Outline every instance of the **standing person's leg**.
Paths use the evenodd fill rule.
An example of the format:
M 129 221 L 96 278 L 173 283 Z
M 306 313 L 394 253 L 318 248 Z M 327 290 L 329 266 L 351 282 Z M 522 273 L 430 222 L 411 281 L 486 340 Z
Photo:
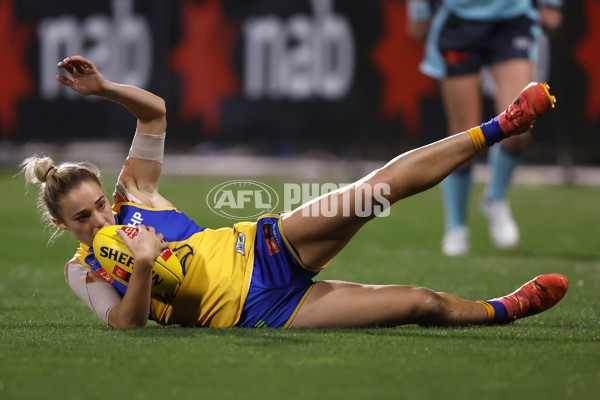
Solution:
M 490 237 L 495 246 L 501 249 L 508 249 L 514 247 L 519 242 L 519 232 L 518 227 L 513 218 L 507 200 L 507 194 L 513 174 L 517 166 L 522 163 L 523 151 L 530 138 L 529 132 L 519 136 L 512 137 L 493 147 L 489 150 L 490 180 L 486 188 L 481 204 L 482 211 L 489 221 L 489 229 Z M 527 59 L 515 59 L 496 64 L 490 68 L 496 85 L 496 108 L 499 113 L 502 109 L 501 104 L 506 104 L 516 97 L 520 87 L 530 82 L 533 72 L 533 65 Z
M 472 182 L 472 168 L 471 163 L 466 163 L 453 172 L 443 181 L 442 186 L 445 220 L 444 236 L 442 242 L 442 252 L 449 256 L 460 256 L 468 253 L 470 249 L 469 236 L 469 230 L 467 222 L 467 211 Z M 461 132 L 479 124 L 481 120 L 482 109 L 480 87 L 480 77 L 478 73 L 474 74 L 449 77 L 441 81 L 440 85 L 443 104 L 446 117 L 448 132 Z
M 488 42 L 490 70 L 495 83 L 496 91 L 495 101 L 496 111 L 501 112 L 504 106 L 517 96 L 521 87 L 532 80 L 534 68 L 531 58 L 535 51 L 536 42 L 534 37 L 538 31 L 535 26 L 533 21 L 526 16 L 520 16 L 512 19 L 497 23 L 497 28 L 490 37 Z M 519 242 L 519 232 L 506 199 L 511 180 L 516 167 L 522 162 L 523 151 L 529 139 L 529 133 L 518 137 L 510 138 L 499 145 L 493 146 L 489 152 L 490 180 L 481 203 L 481 209 L 489 221 L 489 230 L 491 239 L 494 245 L 502 250 L 514 247 Z

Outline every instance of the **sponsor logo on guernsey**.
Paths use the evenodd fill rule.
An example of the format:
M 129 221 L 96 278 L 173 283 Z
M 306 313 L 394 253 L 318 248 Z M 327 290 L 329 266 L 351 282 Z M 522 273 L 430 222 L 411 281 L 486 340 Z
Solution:
M 280 251 L 280 249 L 275 239 L 272 234 L 272 224 L 268 223 L 263 225 L 263 232 L 266 244 L 270 255 L 274 255 Z
M 102 268 L 100 268 L 94 271 L 108 282 L 111 283 L 114 281 L 114 278 L 106 272 L 107 271 Z
M 130 226 L 124 226 L 120 229 L 125 232 L 125 233 L 129 238 L 134 239 L 138 234 L 138 229 L 134 227 Z
M 117 265 L 115 265 L 113 269 L 113 274 L 117 277 L 126 282 L 128 282 L 131 274 L 119 266 Z
M 135 212 L 131 217 L 128 224 L 126 225 L 133 227 L 135 227 L 143 222 L 143 218 L 141 213 L 139 212 Z
M 168 248 L 164 250 L 158 255 L 166 262 L 171 256 L 172 254 L 172 251 Z
M 244 234 L 240 232 L 238 235 L 236 245 L 236 252 L 242 255 L 245 255 L 245 236 Z

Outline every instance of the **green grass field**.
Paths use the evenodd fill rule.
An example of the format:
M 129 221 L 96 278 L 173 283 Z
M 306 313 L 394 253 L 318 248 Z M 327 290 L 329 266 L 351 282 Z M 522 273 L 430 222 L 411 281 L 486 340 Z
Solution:
M 600 189 L 583 187 L 515 186 L 510 198 L 524 238 L 516 250 L 500 253 L 489 243 L 486 226 L 475 206 L 483 188 L 477 186 L 472 208 L 472 256 L 447 260 L 438 252 L 442 228 L 441 196 L 437 188 L 394 205 L 390 217 L 378 219 L 367 225 L 319 278 L 349 280 L 367 283 L 401 283 L 426 286 L 472 299 L 484 299 L 506 294 L 537 274 L 557 272 L 567 275 L 572 286 L 563 301 L 548 312 L 501 327 L 425 328 L 414 326 L 349 330 L 199 329 L 159 326 L 153 323 L 143 330 L 116 330 L 106 327 L 76 298 L 63 279 L 63 266 L 78 245 L 66 237 L 47 247 L 50 232 L 41 228 L 35 208 L 35 186 L 26 197 L 24 179 L 7 172 L 0 174 L 2 192 L 0 214 L 0 399 L 168 399 L 172 398 L 257 399 L 504 399 L 513 397 L 537 399 L 591 399 L 600 397 Z M 208 190 L 227 179 L 163 177 L 161 193 L 198 222 L 209 227 L 228 226 L 232 223 L 209 212 L 204 201 Z M 280 190 L 284 180 L 259 180 Z M 111 193 L 115 177 L 106 177 L 105 184 Z

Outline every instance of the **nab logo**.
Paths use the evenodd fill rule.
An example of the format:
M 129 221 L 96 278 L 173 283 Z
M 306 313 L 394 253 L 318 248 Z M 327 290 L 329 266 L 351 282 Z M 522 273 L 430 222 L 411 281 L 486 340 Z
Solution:
M 278 195 L 271 187 L 263 183 L 251 180 L 235 180 L 222 183 L 212 188 L 208 194 L 206 199 L 208 207 L 216 214 L 231 219 L 245 219 L 254 218 L 271 212 L 275 210 L 278 204 Z

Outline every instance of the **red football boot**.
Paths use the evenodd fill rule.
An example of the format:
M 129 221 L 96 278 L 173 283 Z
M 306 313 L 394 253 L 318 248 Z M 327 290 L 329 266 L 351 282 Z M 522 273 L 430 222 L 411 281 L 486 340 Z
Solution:
M 538 276 L 525 284 L 520 288 L 511 294 L 493 300 L 503 304 L 507 313 L 507 323 L 522 318 L 537 314 L 552 307 L 560 301 L 564 296 L 568 289 L 568 282 L 565 276 L 558 274 L 547 274 Z
M 503 132 L 508 137 L 525 132 L 530 129 L 535 121 L 550 111 L 554 106 L 556 102 L 556 98 L 549 93 L 549 85 L 545 83 L 532 82 L 524 88 L 520 94 L 508 107 L 505 111 L 498 116 L 498 122 Z

